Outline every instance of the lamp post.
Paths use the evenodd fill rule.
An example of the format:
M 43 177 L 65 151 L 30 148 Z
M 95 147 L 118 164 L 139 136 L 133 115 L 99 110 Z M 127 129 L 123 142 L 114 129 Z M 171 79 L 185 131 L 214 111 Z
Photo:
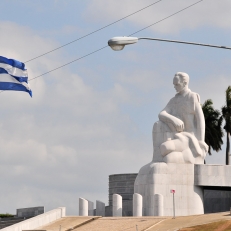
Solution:
M 231 50 L 231 47 L 214 45 L 210 44 L 197 43 L 193 42 L 180 41 L 176 40 L 172 40 L 156 38 L 140 37 L 142 38 L 133 37 L 129 37 L 123 36 L 125 37 L 114 37 L 112 38 L 108 41 L 108 45 L 115 51 L 119 51 L 124 49 L 125 45 L 130 45 L 136 43 L 140 40 L 152 40 L 166 42 L 179 43 L 183 44 L 192 45 L 203 46 L 216 48 L 225 49 Z

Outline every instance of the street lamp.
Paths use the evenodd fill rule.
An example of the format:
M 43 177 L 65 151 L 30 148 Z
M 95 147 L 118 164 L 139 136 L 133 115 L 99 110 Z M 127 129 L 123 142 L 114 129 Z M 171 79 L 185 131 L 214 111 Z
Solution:
M 111 38 L 108 42 L 108 44 L 113 50 L 118 51 L 122 50 L 125 46 L 126 45 L 130 45 L 138 42 L 138 40 L 151 40 L 167 42 L 178 43 L 192 45 L 205 46 L 210 47 L 223 49 L 227 49 L 231 50 L 231 47 L 222 46 L 207 44 L 190 42 L 174 40 L 161 39 L 157 38 L 145 38 L 129 37 L 123 36 L 125 37 L 115 37 Z
M 118 51 L 122 50 L 126 44 L 127 45 L 133 44 L 138 42 L 138 38 L 136 37 L 115 37 L 111 38 L 108 42 L 108 44 L 113 50 Z

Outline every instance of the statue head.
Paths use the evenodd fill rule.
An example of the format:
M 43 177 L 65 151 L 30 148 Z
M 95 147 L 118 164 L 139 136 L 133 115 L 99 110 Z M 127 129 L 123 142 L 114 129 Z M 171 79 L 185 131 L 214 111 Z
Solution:
M 189 75 L 186 73 L 181 72 L 177 72 L 174 77 L 173 82 L 174 87 L 177 92 L 179 93 L 183 91 L 184 90 L 188 89 L 189 79 Z

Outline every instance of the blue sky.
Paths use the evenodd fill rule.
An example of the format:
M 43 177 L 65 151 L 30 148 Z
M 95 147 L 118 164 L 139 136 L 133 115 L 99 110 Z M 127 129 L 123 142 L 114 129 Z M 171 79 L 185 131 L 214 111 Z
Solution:
M 207 99 L 212 99 L 216 108 L 220 109 L 224 104 L 225 96 L 224 92 L 231 82 L 231 52 L 226 50 L 149 41 L 140 41 L 135 45 L 127 46 L 123 51 L 115 52 L 108 48 L 30 82 L 33 92 L 33 99 L 23 92 L 5 92 L 1 94 L 0 133 L 0 168 L 2 187 L 1 212 L 15 213 L 16 208 L 44 205 L 47 210 L 66 205 L 68 214 L 78 214 L 78 197 L 84 197 L 95 202 L 96 198 L 108 203 L 108 175 L 119 173 L 137 173 L 141 167 L 152 159 L 152 142 L 151 133 L 154 122 L 158 120 L 158 114 L 175 93 L 172 83 L 172 78 L 177 71 L 187 72 L 190 76 L 190 89 L 200 94 L 202 103 Z M 124 0 L 123 5 L 117 1 L 99 0 L 77 1 L 71 0 L 57 1 L 9 1 L 1 1 L 0 29 L 1 37 L 1 56 L 26 61 L 87 34 L 142 8 L 154 2 L 150 0 Z M 230 4 L 229 0 L 217 1 L 204 1 L 156 25 L 136 34 L 141 37 L 154 37 L 231 46 Z M 197 1 L 193 0 L 162 0 L 161 2 L 116 24 L 40 58 L 26 63 L 30 79 L 105 46 L 111 37 L 129 35 Z M 206 158 L 208 163 L 225 164 L 225 145 L 222 151 Z

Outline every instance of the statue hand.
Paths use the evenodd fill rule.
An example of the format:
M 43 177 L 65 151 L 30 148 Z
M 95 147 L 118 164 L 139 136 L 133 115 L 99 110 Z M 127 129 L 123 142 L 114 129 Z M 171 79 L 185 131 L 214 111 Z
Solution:
M 207 154 L 208 150 L 208 146 L 202 139 L 201 141 L 200 139 L 199 144 L 202 150 L 203 149 Z
M 173 118 L 175 119 L 172 121 L 174 125 L 177 132 L 182 132 L 184 129 L 184 122 L 181 120 L 177 118 Z

